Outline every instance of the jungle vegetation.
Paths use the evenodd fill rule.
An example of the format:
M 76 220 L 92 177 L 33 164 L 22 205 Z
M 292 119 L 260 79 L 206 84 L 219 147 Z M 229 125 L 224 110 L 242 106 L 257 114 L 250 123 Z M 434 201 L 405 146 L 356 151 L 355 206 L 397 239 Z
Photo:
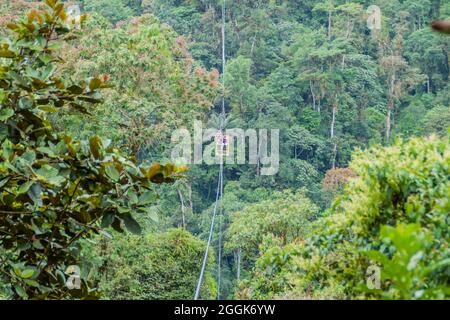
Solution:
M 450 19 L 450 2 L 442 0 L 226 0 L 226 73 L 222 73 L 222 0 L 47 0 L 43 1 L 1 0 L 0 12 L 0 299 L 192 299 L 198 279 L 215 202 L 218 165 L 175 166 L 171 160 L 173 130 L 191 127 L 195 120 L 217 129 L 224 95 L 225 128 L 280 129 L 280 167 L 277 175 L 261 176 L 259 165 L 224 165 L 224 190 L 220 230 L 215 228 L 201 293 L 201 299 L 274 299 L 448 299 L 450 295 L 450 36 L 432 30 L 432 21 Z M 371 4 L 381 8 L 381 29 L 368 29 L 367 21 Z M 80 286 L 71 289 L 66 285 L 75 274 L 80 276 Z M 221 283 L 218 287 L 218 250 L 221 238 Z M 368 282 L 379 269 L 379 286 L 370 286 Z M 69 7 L 78 4 L 83 16 L 72 16 Z

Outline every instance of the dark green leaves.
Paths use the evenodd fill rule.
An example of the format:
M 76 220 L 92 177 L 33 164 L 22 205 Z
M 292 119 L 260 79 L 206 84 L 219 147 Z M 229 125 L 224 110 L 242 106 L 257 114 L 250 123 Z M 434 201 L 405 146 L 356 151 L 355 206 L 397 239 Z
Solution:
M 136 234 L 138 235 L 142 233 L 142 230 L 140 226 L 133 217 L 129 214 L 128 214 L 123 217 L 124 223 L 127 229 L 128 230 L 134 234 Z
M 55 112 L 66 105 L 85 113 L 89 104 L 102 102 L 98 89 L 107 88 L 107 78 L 76 82 L 61 78 L 56 77 L 57 63 L 62 61 L 54 51 L 61 46 L 52 40 L 63 38 L 57 36 L 66 32 L 64 7 L 62 1 L 46 0 L 51 9 L 32 12 L 28 17 L 10 26 L 15 36 L 8 42 L 14 45 L 0 45 L 0 58 L 11 58 L 6 66 L 0 61 L 0 209 L 0 249 L 2 256 L 0 260 L 0 269 L 10 275 L 14 297 L 40 299 L 91 298 L 99 297 L 93 286 L 82 275 L 81 290 L 68 290 L 65 282 L 67 265 L 79 265 L 79 240 L 103 232 L 99 227 L 110 227 L 119 232 L 124 232 L 123 226 L 133 234 L 142 234 L 141 227 L 131 214 L 144 214 L 147 207 L 157 199 L 150 190 L 151 178 L 161 174 L 161 182 L 171 182 L 180 171 L 177 167 L 157 165 L 153 170 L 139 167 L 133 157 L 126 157 L 108 146 L 110 142 L 95 135 L 87 141 L 78 141 L 54 131 L 51 122 L 46 118 L 47 112 Z M 49 30 L 54 30 L 54 34 L 49 39 Z
M 78 94 L 82 94 L 84 92 L 83 88 L 77 85 L 72 85 L 67 88 L 67 89 L 70 93 L 80 95 Z
M 115 218 L 115 215 L 113 213 L 107 212 L 103 217 L 101 222 L 101 226 L 102 228 L 106 228 L 110 226 L 113 222 Z

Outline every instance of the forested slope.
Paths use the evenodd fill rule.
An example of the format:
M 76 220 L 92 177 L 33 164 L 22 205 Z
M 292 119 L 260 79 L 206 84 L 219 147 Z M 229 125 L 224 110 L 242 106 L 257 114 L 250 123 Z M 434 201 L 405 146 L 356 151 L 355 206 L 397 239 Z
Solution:
M 222 1 L 214 0 L 74 0 L 87 15 L 81 32 L 54 50 L 61 59 L 55 75 L 72 80 L 94 77 L 105 84 L 95 109 L 62 108 L 55 112 L 49 109 L 48 119 L 56 133 L 87 140 L 95 134 L 106 138 L 111 145 L 140 164 L 151 162 L 170 163 L 171 133 L 178 128 L 191 129 L 195 120 L 203 121 L 205 127 L 218 127 L 220 121 L 222 82 L 225 86 L 226 128 L 259 129 L 280 128 L 280 169 L 275 176 L 263 176 L 256 165 L 224 165 L 223 227 L 224 233 L 221 298 L 267 299 L 272 298 L 334 298 L 338 299 L 369 298 L 409 299 L 449 297 L 449 266 L 448 227 L 450 207 L 450 154 L 448 129 L 450 125 L 450 37 L 431 30 L 431 21 L 450 18 L 450 2 L 442 0 L 317 1 L 309 0 L 226 1 L 226 74 L 222 75 L 221 54 Z M 121 235 L 110 229 L 93 237 L 94 244 L 82 239 L 80 260 L 87 263 L 85 276 L 102 290 L 104 298 L 174 299 L 192 297 L 200 267 L 204 240 L 209 230 L 214 201 L 218 166 L 191 165 L 185 177 L 153 188 L 151 200 L 143 200 L 146 210 L 135 217 L 143 230 L 143 236 Z M 32 1 L 11 0 L 0 3 L 2 35 L 11 35 L 5 26 L 26 10 L 43 5 Z M 215 253 L 212 249 L 202 297 L 213 298 L 217 294 Z M 381 289 L 368 290 L 366 286 L 367 270 L 372 265 L 382 267 Z M 376 5 L 382 10 L 381 30 L 369 30 L 367 23 L 369 5 Z M 5 279 L 5 295 L 19 293 Z M 132 200 L 117 209 L 133 213 Z M 219 234 L 215 230 L 212 246 L 217 250 Z M 10 118 L 1 113 L 0 120 L 6 123 Z M 3 66 L 9 58 L 4 54 L 0 60 Z M 178 275 L 164 284 L 171 273 Z

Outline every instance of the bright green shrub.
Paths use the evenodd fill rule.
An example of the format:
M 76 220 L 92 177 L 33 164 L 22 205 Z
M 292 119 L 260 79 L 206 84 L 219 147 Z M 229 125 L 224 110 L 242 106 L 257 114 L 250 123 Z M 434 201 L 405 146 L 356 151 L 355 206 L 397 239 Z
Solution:
M 314 234 L 307 245 L 318 248 L 318 256 L 321 265 L 332 266 L 326 274 L 320 275 L 320 268 L 305 271 L 309 274 L 313 274 L 317 277 L 316 290 L 322 290 L 333 283 L 345 286 L 345 291 L 348 297 L 358 296 L 358 287 L 364 286 L 366 279 L 366 270 L 370 263 L 365 257 L 364 253 L 370 250 L 375 250 L 390 257 L 397 251 L 403 249 L 386 245 L 380 232 L 383 226 L 394 226 L 400 223 L 414 223 L 431 236 L 430 245 L 421 258 L 424 263 L 423 267 L 428 267 L 433 263 L 445 260 L 450 254 L 448 246 L 449 232 L 448 223 L 450 208 L 450 151 L 448 138 L 439 139 L 435 137 L 422 139 L 416 138 L 407 142 L 397 141 L 393 146 L 385 148 L 376 147 L 364 152 L 357 152 L 350 167 L 357 173 L 358 178 L 352 180 L 347 187 L 344 195 L 337 200 L 328 217 L 318 222 Z M 443 265 L 418 280 L 424 287 L 416 287 L 417 290 L 441 287 L 449 281 L 448 266 Z M 381 290 L 396 290 L 396 282 L 384 281 Z M 386 278 L 386 270 L 381 269 L 381 275 Z M 365 292 L 366 297 L 372 295 Z
M 106 242 L 103 240 L 100 245 L 90 246 L 86 251 L 93 251 L 86 254 L 85 259 L 94 263 L 97 272 L 94 276 L 95 280 L 100 280 L 100 288 L 106 299 L 120 300 L 124 299 L 141 300 L 153 300 L 192 299 L 200 271 L 201 264 L 205 248 L 205 243 L 183 229 L 172 229 L 164 233 L 148 234 L 144 237 L 136 236 L 124 236 L 118 235 L 115 239 Z M 210 253 L 207 271 L 204 280 L 202 295 L 205 299 L 215 297 L 215 283 L 212 277 L 210 267 L 214 262 L 214 255 Z
M 375 147 L 365 152 L 361 151 L 356 153 L 350 167 L 358 175 L 348 183 L 343 195 L 338 198 L 329 213 L 315 223 L 306 241 L 286 250 L 274 249 L 268 251 L 260 257 L 256 265 L 262 266 L 254 270 L 258 276 L 247 285 L 247 290 L 259 298 L 258 292 L 270 292 L 268 297 L 275 296 L 303 298 L 440 298 L 449 297 L 449 285 L 450 275 L 449 264 L 450 252 L 448 244 L 449 237 L 450 187 L 450 157 L 449 138 L 414 138 L 408 142 L 398 141 L 391 147 Z M 262 263 L 274 252 L 281 252 L 283 256 L 291 256 L 288 261 L 279 268 L 277 276 L 284 281 L 278 285 L 279 290 L 274 292 L 258 287 L 258 279 L 274 277 L 266 271 L 274 268 Z M 381 290 L 367 290 L 367 270 L 370 265 L 378 265 L 381 269 Z
M 391 249 L 392 253 L 386 253 L 384 254 L 379 251 L 373 250 L 366 253 L 370 259 L 379 263 L 383 271 L 381 274 L 384 282 L 390 282 L 392 285 L 387 286 L 385 290 L 372 289 L 372 293 L 377 297 L 392 299 L 423 299 L 437 298 L 441 299 L 450 294 L 450 288 L 445 286 L 445 282 L 430 286 L 428 283 L 436 270 L 442 270 L 450 265 L 450 256 L 442 259 L 439 254 L 433 254 L 433 238 L 429 232 L 418 224 L 408 224 L 410 225 L 399 224 L 397 227 L 383 226 L 381 230 L 380 235 L 383 240 Z M 437 256 L 437 260 L 428 260 L 433 256 Z
M 240 249 L 246 258 L 253 259 L 258 256 L 259 247 L 263 242 L 264 237 L 268 235 L 272 235 L 281 239 L 285 243 L 292 241 L 307 234 L 310 223 L 318 214 L 318 207 L 300 191 L 296 193 L 289 191 L 275 193 L 274 198 L 269 200 L 265 200 L 248 206 L 241 211 L 233 214 L 232 218 L 232 222 L 227 232 L 227 241 L 224 247 L 229 250 L 235 250 Z

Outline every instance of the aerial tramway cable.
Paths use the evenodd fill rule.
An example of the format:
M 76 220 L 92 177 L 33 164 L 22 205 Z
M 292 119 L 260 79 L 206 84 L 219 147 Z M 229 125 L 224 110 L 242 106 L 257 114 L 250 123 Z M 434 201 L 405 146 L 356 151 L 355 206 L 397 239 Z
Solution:
M 221 167 L 219 171 L 219 179 L 217 187 L 215 206 L 214 205 L 213 215 L 211 220 L 211 224 L 207 243 L 203 260 L 202 266 L 195 293 L 194 300 L 198 300 L 200 293 L 203 278 L 207 262 L 208 254 L 211 243 L 214 227 L 216 217 L 220 194 L 223 176 L 223 163 L 220 164 Z
M 218 281 L 217 299 L 220 300 L 221 276 L 222 254 L 222 225 L 221 220 L 223 212 L 223 169 L 224 163 L 223 137 L 221 140 L 222 149 L 220 153 L 220 162 L 218 182 L 216 193 L 216 198 L 212 216 L 210 229 L 202 265 L 196 289 L 194 299 L 198 301 L 200 294 L 201 288 L 206 267 L 208 258 L 208 254 L 211 244 L 217 214 L 217 210 L 219 207 L 219 221 L 218 226 L 219 230 L 218 249 L 218 270 L 217 283 Z M 225 76 L 226 56 L 225 35 L 226 11 L 225 0 L 223 0 L 222 7 L 222 81 L 223 90 L 222 95 L 222 105 L 220 125 L 220 133 L 224 129 L 225 119 Z
M 223 91 L 222 96 L 222 105 L 221 126 L 220 130 L 222 131 L 224 129 L 225 115 L 225 83 L 226 61 L 225 29 L 226 23 L 226 13 L 225 0 L 223 0 L 222 7 L 222 80 L 223 82 L 222 87 Z M 220 203 L 219 222 L 218 227 L 219 231 L 218 252 L 218 279 L 217 300 L 220 300 L 221 278 L 222 254 L 222 227 L 223 205 L 223 160 L 224 152 L 222 152 L 221 159 L 222 169 L 221 167 L 222 181 L 220 188 Z M 228 154 L 228 145 L 224 147 L 227 148 L 225 153 Z M 225 134 L 225 139 L 227 139 L 227 145 L 229 140 Z M 224 143 L 224 139 L 220 142 Z

